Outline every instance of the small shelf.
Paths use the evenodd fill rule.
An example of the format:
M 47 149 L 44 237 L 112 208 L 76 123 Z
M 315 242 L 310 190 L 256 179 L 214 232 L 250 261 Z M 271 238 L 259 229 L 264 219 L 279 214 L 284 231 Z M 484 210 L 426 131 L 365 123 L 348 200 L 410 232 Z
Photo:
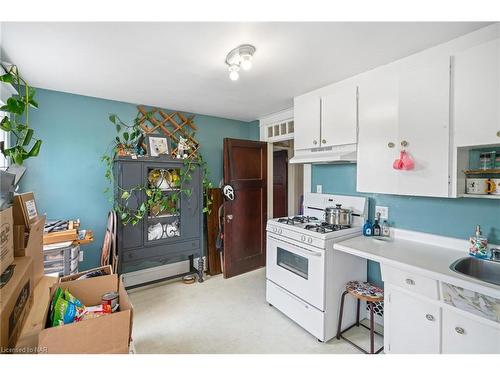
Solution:
M 463 198 L 471 198 L 490 199 L 500 199 L 500 195 L 484 194 L 483 195 L 479 194 L 461 194 L 460 197 Z
M 466 175 L 473 175 L 492 174 L 500 174 L 500 169 L 496 169 L 498 168 L 494 169 L 483 169 L 469 170 L 465 170 L 462 172 Z
M 155 216 L 148 216 L 148 220 L 162 219 L 165 218 L 179 217 L 181 215 L 178 213 L 174 213 L 176 214 L 166 214 Z

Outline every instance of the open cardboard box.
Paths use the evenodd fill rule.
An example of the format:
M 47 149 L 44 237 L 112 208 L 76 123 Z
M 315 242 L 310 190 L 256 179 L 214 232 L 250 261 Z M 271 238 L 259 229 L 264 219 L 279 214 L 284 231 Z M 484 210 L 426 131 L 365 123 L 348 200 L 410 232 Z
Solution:
M 113 291 L 119 293 L 119 310 L 111 314 L 92 319 L 60 326 L 45 328 L 39 333 L 39 342 L 40 352 L 51 353 L 95 354 L 128 353 L 131 336 L 133 319 L 133 308 L 122 282 L 116 274 L 86 279 L 61 282 L 51 286 L 51 301 L 58 287 L 67 289 L 86 306 L 100 305 L 102 294 Z
M 103 270 L 106 275 L 110 275 L 113 274 L 111 265 L 105 265 L 107 266 L 103 266 L 91 269 L 74 274 L 70 275 L 64 276 L 59 277 L 59 282 L 64 282 L 76 280 L 83 275 L 95 271 Z

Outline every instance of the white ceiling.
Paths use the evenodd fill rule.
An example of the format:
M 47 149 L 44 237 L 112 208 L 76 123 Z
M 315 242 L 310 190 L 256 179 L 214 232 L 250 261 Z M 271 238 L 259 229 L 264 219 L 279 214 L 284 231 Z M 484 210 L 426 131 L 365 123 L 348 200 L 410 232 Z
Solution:
M 25 77 L 33 86 L 84 95 L 249 121 L 292 106 L 293 97 L 449 40 L 487 25 L 479 22 L 369 23 L 178 23 L 2 23 L 1 42 L 3 60 L 17 64 Z M 257 47 L 252 70 L 241 74 L 238 82 L 230 82 L 224 61 L 227 53 L 241 43 L 251 43 Z

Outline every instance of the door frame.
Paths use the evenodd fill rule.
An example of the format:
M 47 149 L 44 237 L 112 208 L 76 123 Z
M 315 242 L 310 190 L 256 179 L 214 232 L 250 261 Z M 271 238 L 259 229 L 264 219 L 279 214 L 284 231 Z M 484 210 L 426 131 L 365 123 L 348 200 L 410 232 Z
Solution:
M 301 164 L 293 164 L 288 162 L 288 179 L 287 183 L 288 187 L 287 195 L 288 203 L 288 216 L 296 215 L 300 207 L 299 208 L 298 196 L 304 193 L 303 186 L 304 172 L 303 174 L 304 166 Z M 267 142 L 268 151 L 268 155 L 273 155 L 273 152 L 277 150 L 286 150 L 288 153 L 288 161 L 294 156 L 294 150 L 292 144 L 288 147 L 281 147 L 278 148 L 273 144 L 277 142 Z M 268 219 L 274 218 L 273 211 L 273 184 L 268 184 L 267 190 L 268 200 L 267 205 Z M 273 177 L 274 173 L 273 168 L 273 158 L 268 157 L 268 163 L 267 167 L 268 171 L 268 181 L 273 181 Z

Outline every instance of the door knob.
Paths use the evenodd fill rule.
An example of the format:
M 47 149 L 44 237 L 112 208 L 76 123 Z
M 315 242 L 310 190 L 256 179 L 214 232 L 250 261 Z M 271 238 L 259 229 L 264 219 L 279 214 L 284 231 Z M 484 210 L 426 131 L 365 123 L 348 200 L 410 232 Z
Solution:
M 324 140 L 323 138 L 322 143 L 325 144 L 326 142 L 325 138 Z
M 500 136 L 500 130 L 499 131 L 498 130 L 496 134 L 499 138 Z
M 465 332 L 465 330 L 461 327 L 455 327 L 455 329 L 456 333 L 460 334 L 464 334 Z
M 233 219 L 233 215 L 231 214 L 227 215 L 226 214 L 227 222 L 229 222 Z
M 393 142 L 389 142 L 388 145 L 389 148 L 394 148 L 395 146 L 395 144 Z
M 408 146 L 408 142 L 405 140 L 404 139 L 401 143 L 401 146 L 404 147 Z
M 426 319 L 430 321 L 434 321 L 434 316 L 430 314 L 426 314 Z
M 411 285 L 415 285 L 415 281 L 412 279 L 408 278 L 405 280 L 406 284 Z
M 316 139 L 315 141 L 314 139 L 313 144 L 316 145 L 317 143 Z

